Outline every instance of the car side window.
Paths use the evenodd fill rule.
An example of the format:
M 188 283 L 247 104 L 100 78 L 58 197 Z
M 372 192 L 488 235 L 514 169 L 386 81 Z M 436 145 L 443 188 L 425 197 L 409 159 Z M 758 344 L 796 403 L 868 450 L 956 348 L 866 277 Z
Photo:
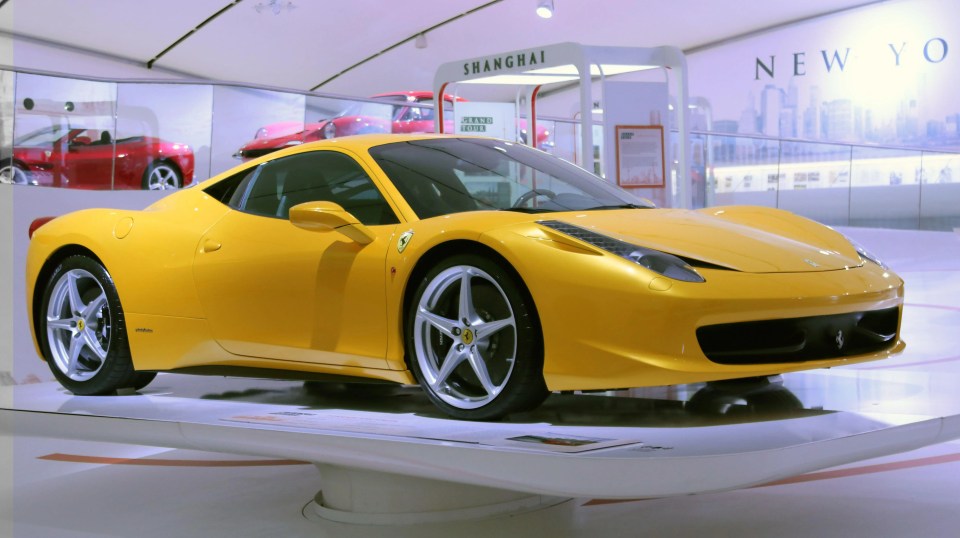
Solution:
M 395 214 L 371 180 L 355 160 L 341 153 L 330 151 L 315 151 L 279 158 L 262 164 L 243 177 L 232 194 L 228 204 L 242 211 L 258 215 L 288 219 L 290 207 L 310 201 L 328 201 L 336 203 L 355 216 L 364 225 L 395 224 L 399 222 Z
M 211 186 L 204 189 L 206 193 L 218 201 L 234 208 L 238 208 L 238 203 L 234 203 L 234 198 L 239 199 L 238 191 L 242 194 L 245 190 L 238 187 L 242 184 L 248 185 L 244 180 L 254 175 L 260 170 L 258 166 L 253 168 L 244 170 L 230 177 L 220 181 Z

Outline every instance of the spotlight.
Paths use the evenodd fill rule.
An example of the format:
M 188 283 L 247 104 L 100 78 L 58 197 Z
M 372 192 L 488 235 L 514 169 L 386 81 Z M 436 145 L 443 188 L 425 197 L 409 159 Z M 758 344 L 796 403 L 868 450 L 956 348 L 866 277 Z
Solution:
M 254 9 L 259 13 L 266 11 L 272 12 L 275 15 L 279 15 L 284 9 L 291 11 L 297 7 L 291 0 L 268 0 L 254 5 Z
M 536 11 L 537 15 L 543 18 L 548 19 L 553 16 L 555 11 L 554 0 L 538 0 Z

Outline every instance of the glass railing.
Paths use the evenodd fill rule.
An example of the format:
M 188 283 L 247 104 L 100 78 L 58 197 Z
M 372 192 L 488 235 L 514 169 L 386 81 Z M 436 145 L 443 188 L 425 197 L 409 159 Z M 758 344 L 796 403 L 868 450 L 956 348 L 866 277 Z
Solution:
M 693 134 L 692 139 L 707 149 L 704 190 L 705 205 L 750 204 L 782 208 L 827 224 L 910 229 L 949 230 L 960 227 L 960 153 L 918 148 L 914 149 L 846 144 L 764 139 L 759 137 L 698 132 Z

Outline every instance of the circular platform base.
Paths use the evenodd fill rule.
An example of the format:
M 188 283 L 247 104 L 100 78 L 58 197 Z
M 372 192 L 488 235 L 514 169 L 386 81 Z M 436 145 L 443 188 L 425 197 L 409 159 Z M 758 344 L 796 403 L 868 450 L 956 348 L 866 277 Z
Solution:
M 518 514 L 550 507 L 565 502 L 566 498 L 546 496 L 404 476 L 395 474 L 360 470 L 319 464 L 323 488 L 303 510 L 304 517 L 311 520 L 364 525 L 408 525 L 471 520 Z

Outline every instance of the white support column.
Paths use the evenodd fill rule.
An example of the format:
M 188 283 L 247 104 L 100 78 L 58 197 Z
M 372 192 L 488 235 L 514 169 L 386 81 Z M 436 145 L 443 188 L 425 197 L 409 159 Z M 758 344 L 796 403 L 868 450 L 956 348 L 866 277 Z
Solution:
M 13 381 L 14 360 L 13 327 L 14 295 L 13 290 L 14 274 L 13 207 L 13 194 L 16 189 L 28 189 L 32 187 L 17 187 L 0 183 L 0 386 L 4 385 L 4 380 Z M 12 435 L 1 435 L 0 440 L 0 474 L 9 484 L 14 482 L 14 444 L 16 437 Z M 0 535 L 13 537 L 12 518 L 3 518 L 0 522 Z M 0 408 L 9 408 L 13 406 L 13 391 L 1 391 L 0 396 Z M 0 513 L 13 513 L 13 498 L 0 498 Z M 27 334 L 21 337 L 28 338 Z
M 14 192 L 18 189 L 27 189 L 31 187 L 16 187 L 12 185 L 0 184 L 0 386 L 8 373 L 12 376 L 14 368 L 14 349 L 13 342 L 15 333 L 13 328 L 14 324 L 14 301 L 24 299 L 14 296 L 15 273 L 14 268 Z M 0 402 L 0 404 L 6 404 L 11 402 Z M 21 337 L 28 338 L 28 334 Z
M 590 63 L 587 59 L 582 59 L 577 67 L 580 77 L 579 83 L 580 91 L 581 135 L 581 153 L 580 166 L 591 172 L 595 171 L 595 162 L 593 152 L 593 144 L 592 87 L 592 83 L 590 75 Z
M 692 186 L 690 174 L 690 162 L 689 158 L 690 150 L 689 115 L 689 99 L 685 66 L 681 69 L 673 69 L 674 76 L 677 80 L 678 98 L 678 105 L 680 109 L 677 114 L 678 122 L 678 129 L 680 137 L 677 154 L 678 165 L 677 170 L 679 208 L 690 208 L 692 199 Z
M 317 463 L 316 467 L 320 470 L 322 489 L 304 510 L 304 515 L 309 519 L 319 519 L 351 524 L 378 525 L 403 525 L 462 521 L 517 514 L 556 505 L 569 499 L 428 479 Z

